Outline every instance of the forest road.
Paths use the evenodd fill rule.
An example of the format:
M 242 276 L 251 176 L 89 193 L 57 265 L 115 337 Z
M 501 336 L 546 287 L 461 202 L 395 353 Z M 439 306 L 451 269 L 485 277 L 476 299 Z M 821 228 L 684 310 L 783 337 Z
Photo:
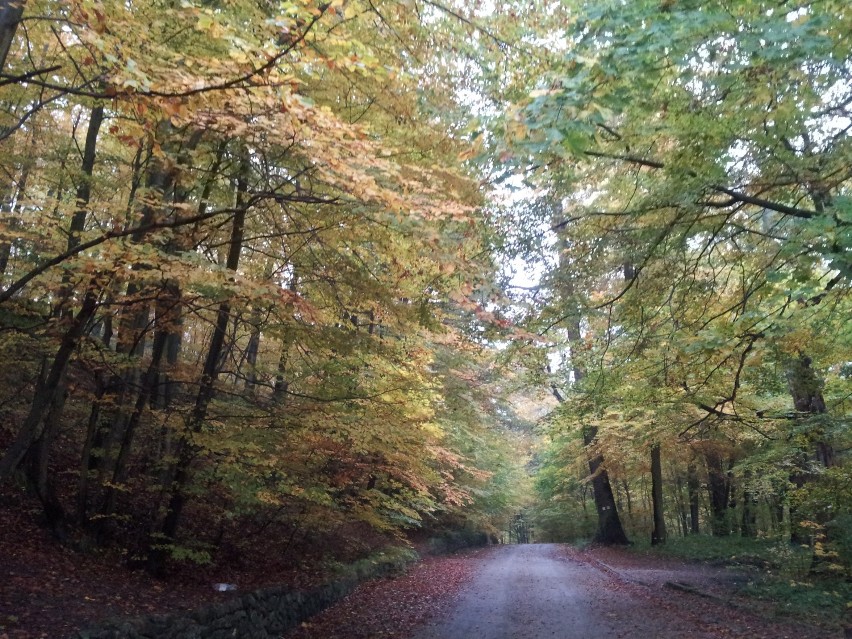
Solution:
M 692 623 L 672 617 L 671 612 L 651 605 L 647 599 L 635 597 L 600 569 L 559 552 L 559 546 L 544 544 L 508 545 L 496 549 L 480 567 L 472 582 L 461 592 L 454 608 L 415 635 L 414 639 L 578 639 L 649 638 L 664 639 L 703 636 Z

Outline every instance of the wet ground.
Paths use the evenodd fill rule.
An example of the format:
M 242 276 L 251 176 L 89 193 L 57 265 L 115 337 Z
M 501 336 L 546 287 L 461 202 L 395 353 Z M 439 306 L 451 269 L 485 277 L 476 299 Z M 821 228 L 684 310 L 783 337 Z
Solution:
M 724 593 L 734 594 L 743 575 L 721 569 L 674 562 L 656 563 L 630 560 L 624 553 L 581 552 L 567 546 L 541 544 L 497 547 L 480 558 L 469 582 L 450 605 L 413 635 L 413 639 L 582 639 L 639 638 L 672 639 L 678 638 L 713 639 L 725 637 L 763 637 L 777 639 L 833 635 L 822 630 L 788 622 L 767 619 L 725 598 Z

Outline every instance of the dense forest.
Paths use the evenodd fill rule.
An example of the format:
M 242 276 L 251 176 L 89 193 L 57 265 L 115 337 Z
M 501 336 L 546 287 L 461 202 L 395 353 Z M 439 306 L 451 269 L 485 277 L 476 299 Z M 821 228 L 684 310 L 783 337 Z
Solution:
M 807 553 L 808 571 L 852 575 L 852 297 L 852 9 L 839 0 L 802 3 L 756 1 L 442 2 L 429 0 L 229 1 L 0 0 L 0 507 L 27 510 L 68 549 L 116 549 L 127 563 L 163 577 L 175 564 L 223 564 L 262 549 L 298 565 L 302 550 L 356 556 L 391 539 L 447 534 L 494 539 L 663 543 L 676 536 L 762 538 Z

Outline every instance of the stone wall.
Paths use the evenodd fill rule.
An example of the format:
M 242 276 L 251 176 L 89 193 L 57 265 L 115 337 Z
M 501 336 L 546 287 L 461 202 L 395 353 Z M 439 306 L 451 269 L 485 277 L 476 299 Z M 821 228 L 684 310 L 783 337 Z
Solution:
M 280 639 L 281 635 L 348 594 L 362 581 L 402 572 L 418 556 L 411 551 L 402 550 L 380 554 L 347 567 L 339 579 L 309 591 L 292 591 L 282 587 L 266 588 L 236 597 L 227 601 L 211 605 L 190 613 L 150 616 L 131 619 L 108 620 L 94 627 L 74 633 L 72 639 Z

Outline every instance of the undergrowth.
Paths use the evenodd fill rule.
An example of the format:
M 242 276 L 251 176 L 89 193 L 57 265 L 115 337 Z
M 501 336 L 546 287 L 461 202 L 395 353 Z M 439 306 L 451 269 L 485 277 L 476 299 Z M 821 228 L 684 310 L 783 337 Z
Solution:
M 738 594 L 755 598 L 770 604 L 775 614 L 806 620 L 818 620 L 824 623 L 849 625 L 852 621 L 852 583 L 847 575 L 825 569 L 826 564 L 810 546 L 792 544 L 779 540 L 730 537 L 697 536 L 670 539 L 664 546 L 651 546 L 646 543 L 635 544 L 631 551 L 646 554 L 673 557 L 689 561 L 695 561 L 740 568 L 758 569 Z

